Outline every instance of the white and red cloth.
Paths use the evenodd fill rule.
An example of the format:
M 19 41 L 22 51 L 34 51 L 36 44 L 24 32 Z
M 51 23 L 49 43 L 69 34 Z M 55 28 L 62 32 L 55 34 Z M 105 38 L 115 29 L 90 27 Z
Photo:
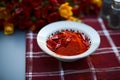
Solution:
M 101 39 L 101 43 L 99 48 L 91 55 L 90 56 L 79 60 L 74 62 L 62 62 L 48 55 L 41 50 L 38 46 L 36 40 L 37 33 L 28 32 L 26 35 L 26 80 L 120 80 L 120 30 L 114 30 L 110 29 L 107 23 L 107 21 L 103 21 L 103 19 L 99 18 L 87 18 L 83 20 L 83 22 L 89 25 L 95 29 L 96 29 L 99 34 Z

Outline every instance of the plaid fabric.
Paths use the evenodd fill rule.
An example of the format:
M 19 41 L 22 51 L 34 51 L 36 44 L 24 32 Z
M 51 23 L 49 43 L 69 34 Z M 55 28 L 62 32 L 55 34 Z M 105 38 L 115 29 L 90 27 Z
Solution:
M 26 80 L 120 80 L 120 30 L 114 30 L 110 29 L 106 22 L 104 21 L 100 18 L 87 18 L 83 20 L 83 22 L 91 26 L 95 29 L 97 30 L 97 31 L 100 35 L 101 39 L 101 43 L 99 48 L 91 55 L 83 59 L 73 62 L 63 62 L 59 61 L 52 57 L 44 53 L 38 46 L 36 40 L 37 33 L 28 32 L 26 35 Z

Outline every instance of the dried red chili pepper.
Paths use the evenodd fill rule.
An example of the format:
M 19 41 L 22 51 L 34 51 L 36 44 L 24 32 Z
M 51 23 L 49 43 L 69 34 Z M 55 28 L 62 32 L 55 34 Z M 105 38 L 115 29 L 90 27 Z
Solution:
M 79 32 L 75 32 L 70 30 L 62 30 L 62 31 L 52 35 L 52 36 L 48 38 L 47 43 L 47 47 L 51 50 L 55 52 L 57 54 L 66 56 L 70 56 L 80 54 L 86 51 L 90 47 L 90 43 L 88 37 Z

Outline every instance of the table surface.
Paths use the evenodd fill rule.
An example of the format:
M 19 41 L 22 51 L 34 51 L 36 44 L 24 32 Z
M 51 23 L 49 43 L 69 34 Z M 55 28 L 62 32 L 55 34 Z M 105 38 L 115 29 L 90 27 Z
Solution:
M 9 36 L 5 36 L 1 30 L 0 32 L 0 80 L 25 80 L 25 36 L 26 36 L 24 31 L 15 30 L 14 34 Z
M 35 77 L 43 79 L 43 77 L 48 79 L 45 80 L 50 80 L 51 77 L 45 76 L 48 75 L 43 73 L 45 72 L 46 74 L 46 71 L 56 70 L 56 66 L 58 66 L 53 63 L 51 63 L 55 66 L 53 66 L 46 60 L 46 57 L 41 59 L 45 60 L 44 61 L 38 64 L 45 64 L 40 67 L 37 67 L 41 65 L 38 65 L 36 61 L 41 61 L 36 57 L 40 57 L 41 54 L 37 56 L 35 55 L 37 54 L 30 56 L 32 55 L 27 54 L 29 56 L 25 56 L 28 51 L 30 47 L 29 44 L 26 47 L 26 32 L 17 30 L 15 30 L 15 32 L 13 35 L 7 36 L 4 35 L 3 32 L 4 31 L 0 32 L 0 80 L 25 80 L 25 77 L 28 77 L 27 79 L 37 80 L 36 79 L 37 78 Z M 119 53 L 120 47 L 120 40 L 119 42 L 120 37 L 119 34 L 120 36 L 119 30 L 117 31 L 113 31 L 111 30 L 107 31 L 108 26 L 107 25 L 105 29 L 105 25 L 101 21 L 101 19 L 98 19 L 98 21 L 94 20 L 90 20 L 90 25 L 95 27 L 95 29 L 97 29 L 100 34 L 102 43 L 99 50 L 97 50 L 101 52 L 97 52 L 93 55 L 90 55 L 93 57 L 89 57 L 85 60 L 92 62 L 92 66 L 87 63 L 89 62 L 85 62 L 86 64 L 82 66 L 81 65 L 82 65 L 80 61 L 78 61 L 80 65 L 77 67 L 78 66 L 72 66 L 72 71 L 74 67 L 74 70 L 79 71 L 77 70 L 81 71 L 81 69 L 86 68 L 91 71 L 89 78 L 85 79 L 88 80 L 96 80 L 96 78 L 98 78 L 97 80 L 119 80 L 120 78 L 119 76 L 120 72 L 120 63 L 119 65 L 120 57 L 120 51 Z M 62 75 L 60 73 L 61 77 L 61 79 L 60 80 L 65 78 L 67 80 L 71 79 L 70 78 L 74 80 L 82 78 L 87 75 L 86 74 L 86 73 L 82 75 L 79 72 L 79 76 L 77 75 L 72 75 L 72 78 L 68 76 L 71 76 L 71 72 L 70 74 L 67 74 L 67 71 L 71 71 L 71 67 L 68 66 L 72 64 L 71 63 L 69 64 L 61 63 L 63 66 L 64 67 L 60 69 L 63 71 L 58 70 L 60 68 L 58 67 L 57 67 L 58 72 L 63 72 L 67 75 Z M 25 70 L 26 65 L 24 64 L 29 63 L 29 59 L 30 59 L 34 60 L 34 64 L 31 65 L 31 66 L 33 65 L 33 71 L 32 73 L 28 64 L 27 66 L 27 70 Z M 36 40 L 34 33 L 32 37 L 30 34 L 30 36 L 28 35 L 27 41 L 30 42 L 31 42 L 31 40 L 34 42 L 33 44 L 36 45 L 35 38 Z M 36 49 L 37 46 L 31 48 L 33 50 L 33 54 L 35 50 L 39 51 L 37 47 Z M 41 77 L 41 72 L 39 75 L 35 73 L 34 72 L 34 71 L 38 72 L 42 71 L 43 72 L 42 76 Z M 54 76 L 51 76 L 56 80 L 58 80 L 59 76 L 58 77 Z M 43 66 L 46 66 L 46 63 L 49 63 L 47 64 L 49 66 L 45 67 Z M 96 72 L 96 77 L 94 77 L 94 73 Z M 85 22 L 89 22 L 88 18 Z M 53 62 L 54 58 L 50 59 Z M 28 59 L 28 62 L 24 61 Z M 27 71 L 26 74 L 26 76 L 25 75 L 25 71 Z M 41 79 L 37 79 L 38 80 L 40 80 Z M 31 39 L 32 38 L 33 38 L 33 40 Z M 99 58 L 98 56 L 99 54 Z M 75 62 L 74 64 L 76 64 Z M 64 68 L 64 72 L 63 70 Z M 62 77 L 64 76 L 64 78 Z M 108 54 L 109 53 L 111 54 Z M 45 61 L 47 62 L 44 62 Z M 55 63 L 56 64 L 56 61 Z M 110 75 L 112 76 L 109 76 Z M 79 77 L 76 77 L 77 76 Z M 113 77 L 114 76 L 116 77 Z M 54 78 L 55 77 L 57 78 Z M 92 79 L 89 79 L 90 78 Z

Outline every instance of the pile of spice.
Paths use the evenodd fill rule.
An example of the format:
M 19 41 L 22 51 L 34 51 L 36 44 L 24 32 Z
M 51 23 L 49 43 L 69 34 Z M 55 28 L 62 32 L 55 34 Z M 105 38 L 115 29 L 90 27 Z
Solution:
M 71 30 L 63 30 L 61 31 L 56 33 L 49 37 L 47 41 L 47 47 L 51 50 L 57 54 L 61 55 L 62 56 L 71 56 L 81 54 L 89 49 L 90 45 L 90 41 L 88 37 L 82 33 Z

